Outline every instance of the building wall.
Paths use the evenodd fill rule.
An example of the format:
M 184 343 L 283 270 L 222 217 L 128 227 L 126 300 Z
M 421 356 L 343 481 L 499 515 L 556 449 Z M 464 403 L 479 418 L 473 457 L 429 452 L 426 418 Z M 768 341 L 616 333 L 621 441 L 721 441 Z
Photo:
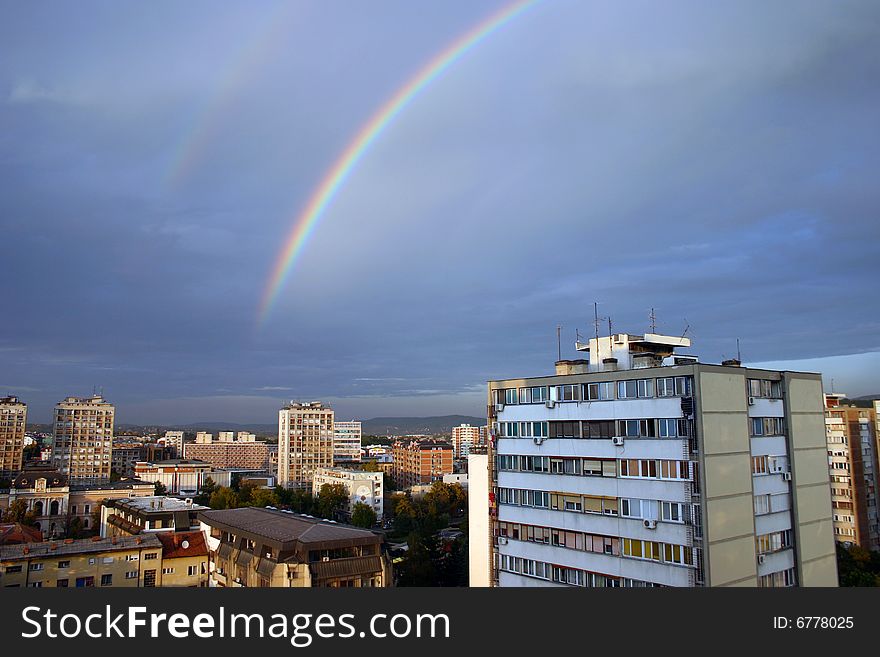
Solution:
M 217 468 L 238 468 L 254 470 L 266 470 L 269 466 L 269 450 L 266 444 L 262 442 L 215 442 L 208 444 L 187 443 L 184 447 L 184 458 L 201 460 L 208 463 Z
M 278 484 L 285 487 L 310 487 L 312 479 L 317 468 L 324 467 L 328 468 L 333 466 L 334 411 L 318 401 L 308 404 L 294 403 L 279 411 Z
M 313 495 L 317 497 L 322 486 L 326 484 L 330 485 L 339 484 L 344 486 L 349 496 L 348 512 L 351 513 L 355 505 L 360 502 L 369 506 L 377 513 L 377 519 L 382 520 L 384 511 L 383 472 L 369 472 L 334 469 L 320 468 L 316 471 L 313 481 L 312 489 Z
M 489 558 L 491 551 L 489 513 L 489 463 L 487 454 L 469 454 L 468 459 L 468 475 L 469 479 L 468 502 L 469 587 L 490 587 L 490 569 Z
M 8 476 L 22 469 L 24 441 L 27 413 L 27 405 L 19 401 L 17 397 L 0 397 L 0 476 Z
M 112 462 L 112 447 L 115 411 L 115 407 L 98 395 L 91 398 L 81 398 L 69 397 L 56 405 L 54 413 L 54 432 L 53 455 L 56 467 L 70 478 L 71 482 L 80 481 L 109 480 Z

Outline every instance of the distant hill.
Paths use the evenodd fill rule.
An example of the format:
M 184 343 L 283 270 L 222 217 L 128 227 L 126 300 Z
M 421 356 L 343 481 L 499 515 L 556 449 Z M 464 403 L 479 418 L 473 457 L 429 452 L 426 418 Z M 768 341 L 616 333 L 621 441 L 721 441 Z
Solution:
M 486 424 L 486 418 L 461 415 L 447 415 L 445 416 L 415 417 L 381 417 L 362 421 L 362 430 L 365 435 L 447 434 L 451 432 L 452 428 L 461 424 L 468 424 L 479 426 Z
M 880 393 L 877 394 L 865 395 L 854 398 L 855 401 L 869 401 L 876 400 L 880 399 Z

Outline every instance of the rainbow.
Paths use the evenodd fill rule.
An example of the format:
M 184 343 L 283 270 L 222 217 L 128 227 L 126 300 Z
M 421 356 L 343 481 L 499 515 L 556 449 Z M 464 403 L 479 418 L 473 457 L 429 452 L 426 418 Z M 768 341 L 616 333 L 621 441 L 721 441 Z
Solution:
M 271 56 L 273 50 L 288 37 L 297 2 L 282 2 L 278 10 L 271 13 L 265 21 L 265 25 L 233 58 L 233 65 L 226 71 L 215 92 L 201 110 L 194 117 L 174 151 L 164 178 L 166 186 L 173 188 L 179 187 L 190 175 L 200 161 L 204 159 L 210 146 L 215 143 L 223 124 L 223 119 L 235 100 L 242 96 L 253 75 Z
M 434 57 L 372 115 L 327 172 L 301 212 L 296 218 L 293 227 L 285 241 L 272 271 L 262 298 L 259 314 L 258 326 L 265 322 L 290 270 L 300 254 L 319 220 L 364 154 L 386 128 L 419 93 L 469 51 L 499 29 L 525 12 L 541 0 L 519 0 L 506 6 L 490 16 L 464 34 Z

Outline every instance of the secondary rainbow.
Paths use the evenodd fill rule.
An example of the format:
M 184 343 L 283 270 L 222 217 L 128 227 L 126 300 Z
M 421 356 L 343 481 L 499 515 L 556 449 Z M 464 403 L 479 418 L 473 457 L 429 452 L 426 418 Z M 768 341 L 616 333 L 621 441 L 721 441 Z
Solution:
M 391 122 L 421 91 L 470 50 L 505 25 L 519 16 L 541 0 L 520 0 L 508 5 L 487 18 L 464 34 L 432 59 L 388 100 L 363 126 L 326 174 L 295 221 L 273 268 L 261 302 L 258 325 L 266 320 L 287 276 L 321 217 L 358 162 L 370 146 Z

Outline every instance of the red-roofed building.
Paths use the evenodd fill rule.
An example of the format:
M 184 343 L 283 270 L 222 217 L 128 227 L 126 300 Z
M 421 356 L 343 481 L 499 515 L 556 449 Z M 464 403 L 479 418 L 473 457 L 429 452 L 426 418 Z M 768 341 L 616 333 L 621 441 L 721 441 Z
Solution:
M 0 545 L 24 544 L 27 543 L 40 542 L 43 540 L 41 531 L 36 528 L 23 525 L 20 523 L 12 523 L 10 524 L 0 524 Z
M 208 550 L 204 534 L 200 531 L 177 532 L 173 531 L 155 533 L 162 545 L 162 587 L 207 587 L 209 578 L 208 569 Z

